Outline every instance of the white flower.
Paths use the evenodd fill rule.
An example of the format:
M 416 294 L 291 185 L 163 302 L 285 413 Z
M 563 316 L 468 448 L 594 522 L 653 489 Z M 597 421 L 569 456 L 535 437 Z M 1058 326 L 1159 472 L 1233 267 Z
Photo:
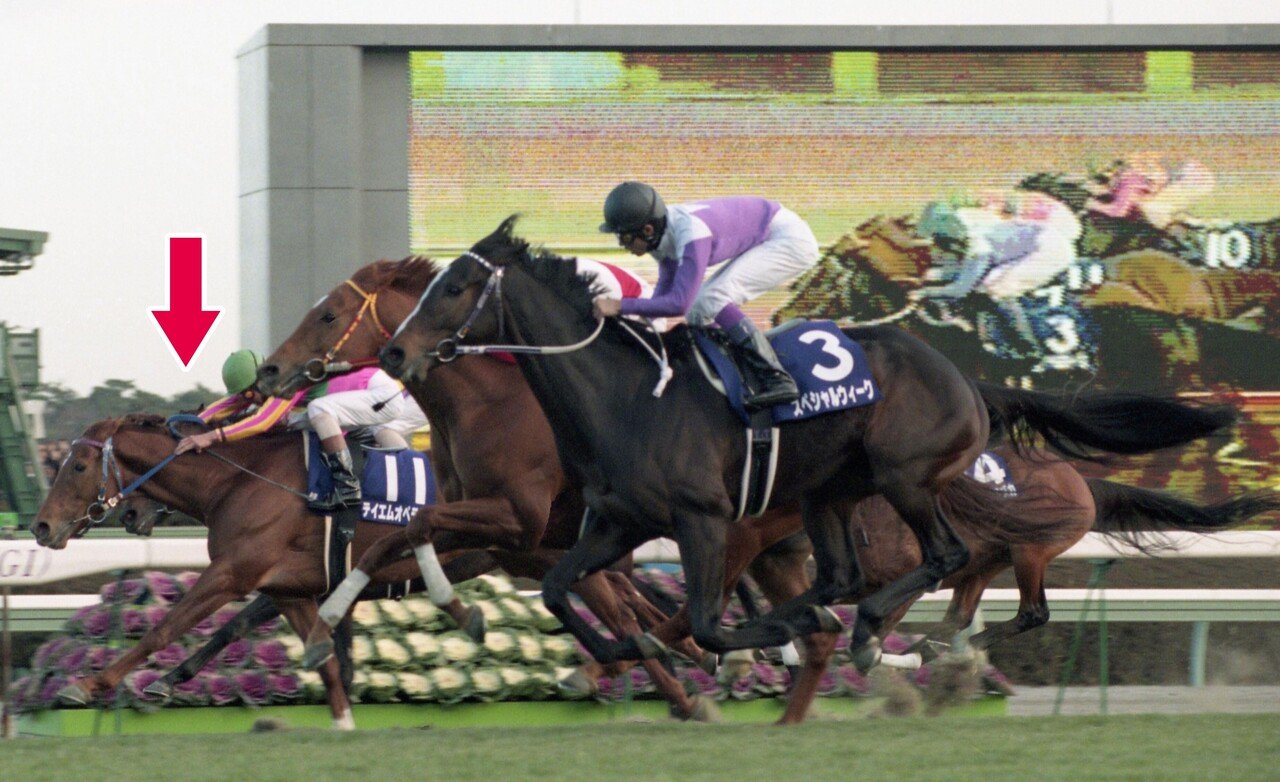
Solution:
M 500 607 L 509 619 L 521 622 L 529 620 L 532 616 L 528 607 L 520 600 L 512 598 L 504 598 L 499 603 Z
M 351 615 L 355 624 L 360 627 L 368 629 L 377 627 L 381 622 L 381 616 L 375 604 L 371 602 L 361 602 L 356 604 Z
M 483 613 L 485 621 L 489 624 L 496 624 L 501 623 L 504 617 L 502 611 L 495 603 L 485 600 L 477 600 L 471 604 Z
M 399 674 L 398 678 L 400 690 L 412 700 L 429 700 L 434 691 L 431 681 L 425 675 L 407 672 Z
M 296 663 L 301 661 L 304 655 L 305 649 L 305 645 L 302 640 L 295 635 L 278 635 L 278 639 L 285 649 L 288 659 L 292 662 Z
M 410 662 L 410 656 L 407 650 L 400 643 L 388 638 L 378 638 L 374 644 L 378 657 L 383 661 L 396 666 L 402 666 Z
M 378 700 L 388 700 L 394 695 L 398 687 L 398 683 L 396 677 L 390 673 L 379 671 L 375 671 L 368 674 L 368 684 L 366 695 Z
M 361 664 L 365 663 L 372 659 L 374 655 L 374 648 L 369 638 L 365 636 L 355 636 L 352 640 L 351 656 L 354 663 Z
M 469 661 L 475 657 L 478 651 L 476 645 L 464 636 L 458 635 L 448 635 L 441 642 L 441 651 L 445 659 L 452 663 L 457 663 Z
M 472 672 L 471 680 L 476 692 L 481 695 L 495 695 L 501 691 L 503 683 L 503 679 L 494 669 L 481 669 Z
M 353 692 L 358 694 L 363 691 L 368 684 L 368 674 L 364 671 L 358 670 L 353 673 L 351 687 Z
M 566 667 L 556 666 L 554 674 L 554 680 L 558 682 L 564 680 L 574 673 L 576 669 L 572 667 Z
M 486 574 L 477 577 L 476 581 L 482 590 L 490 594 L 497 596 L 512 593 L 516 591 L 509 579 L 504 576 Z
M 516 646 L 516 642 L 509 633 L 498 631 L 486 632 L 484 642 L 484 646 L 487 652 L 491 655 L 499 658 L 509 656 L 514 650 Z
M 561 627 L 561 622 L 546 607 L 541 601 L 535 601 L 528 604 L 535 626 L 540 630 L 544 632 L 548 632 L 556 630 Z
M 413 599 L 404 601 L 403 606 L 414 618 L 415 624 L 420 625 L 425 625 L 437 619 L 440 613 L 440 609 L 423 597 L 417 597 Z
M 503 684 L 510 688 L 518 687 L 530 680 L 530 676 L 524 671 L 518 668 L 508 667 L 502 667 L 499 671 Z
M 390 600 L 379 601 L 379 608 L 385 620 L 389 621 L 401 627 L 408 627 L 414 625 L 416 621 L 414 616 L 410 612 L 405 605 L 398 601 Z
M 430 677 L 432 685 L 441 700 L 454 700 L 465 696 L 470 683 L 466 674 L 461 671 L 450 668 L 437 668 L 432 670 Z
M 545 654 L 548 658 L 556 662 L 568 662 L 576 658 L 577 650 L 575 644 L 568 639 L 561 636 L 547 636 L 542 638 L 542 647 Z
M 441 653 L 441 644 L 433 635 L 419 631 L 406 633 L 404 639 L 411 649 L 414 656 L 420 660 L 430 660 Z
M 318 672 L 306 670 L 301 670 L 296 673 L 303 691 L 307 694 L 308 700 L 324 697 L 326 693 L 322 678 Z
M 542 646 L 535 635 L 520 635 L 518 638 L 521 658 L 526 661 L 539 661 L 543 659 L 543 655 Z

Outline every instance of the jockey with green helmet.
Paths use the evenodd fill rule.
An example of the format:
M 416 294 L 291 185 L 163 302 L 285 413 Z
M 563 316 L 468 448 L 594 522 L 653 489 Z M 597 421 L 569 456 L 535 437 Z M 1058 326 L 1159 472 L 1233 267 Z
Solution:
M 792 401 L 799 395 L 794 381 L 782 367 L 769 342 L 739 306 L 814 267 L 820 255 L 817 242 L 806 221 L 777 202 L 759 197 L 718 198 L 667 206 L 653 187 L 640 182 L 625 182 L 615 187 L 605 200 L 601 232 L 617 234 L 619 244 L 637 257 L 649 253 L 658 261 L 659 273 L 652 297 L 619 300 L 605 295 L 596 299 L 597 316 L 685 317 L 693 325 L 717 324 L 731 340 L 749 371 L 746 404 L 754 409 Z M 704 282 L 707 268 L 719 264 L 724 264 Z
M 380 447 L 407 448 L 406 435 L 427 424 L 419 405 L 402 390 L 401 385 L 381 370 L 370 367 L 335 377 L 295 393 L 290 398 L 266 397 L 255 388 L 258 367 L 263 363 L 263 355 L 251 350 L 240 350 L 231 354 L 223 364 L 222 376 L 228 395 L 212 403 L 198 415 L 210 425 L 239 416 L 237 420 L 182 439 L 177 446 L 177 453 L 203 449 L 217 443 L 248 438 L 267 431 L 283 421 L 291 428 L 311 428 L 320 436 L 322 455 L 334 478 L 334 493 L 328 497 L 318 498 L 308 504 L 314 510 L 325 512 L 356 505 L 360 500 L 360 487 L 343 429 L 370 428 Z

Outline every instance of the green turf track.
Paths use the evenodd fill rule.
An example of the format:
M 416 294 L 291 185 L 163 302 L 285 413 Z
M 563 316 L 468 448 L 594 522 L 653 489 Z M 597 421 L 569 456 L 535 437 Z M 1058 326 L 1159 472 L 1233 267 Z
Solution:
M 576 781 L 725 779 L 779 782 L 830 780 L 853 782 L 1056 780 L 1274 780 L 1280 777 L 1280 715 L 1108 716 L 1104 717 L 864 719 L 814 722 L 795 729 L 751 725 L 693 725 L 664 722 L 531 728 L 428 730 L 366 730 L 347 735 L 314 729 L 250 735 L 136 736 L 90 738 L 31 738 L 0 744 L 0 776 L 7 780 L 292 780 L 434 780 L 494 782 L 533 779 Z

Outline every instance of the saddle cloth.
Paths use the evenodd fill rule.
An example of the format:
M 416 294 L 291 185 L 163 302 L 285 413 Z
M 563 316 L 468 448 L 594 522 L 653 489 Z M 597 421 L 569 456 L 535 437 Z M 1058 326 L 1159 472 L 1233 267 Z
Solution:
M 872 375 L 862 346 L 845 335 L 832 321 L 809 321 L 799 320 L 770 331 L 768 337 L 783 366 L 796 381 L 801 395 L 795 402 L 775 406 L 771 412 L 773 424 L 802 420 L 820 415 L 874 403 L 881 397 Z M 718 329 L 692 328 L 691 332 L 700 351 L 721 381 L 730 404 L 745 424 L 751 422 L 743 403 L 744 388 L 741 375 L 732 357 L 731 349 Z
M 1001 455 L 987 451 L 981 454 L 969 468 L 965 471 L 965 475 L 987 486 L 998 493 L 1013 497 L 1018 495 L 1018 489 L 1013 482 L 1006 460 Z
M 366 448 L 361 480 L 362 496 L 359 518 L 365 521 L 404 526 L 420 507 L 435 504 L 437 491 L 435 480 L 427 454 L 409 449 L 394 451 Z M 308 436 L 308 493 L 315 497 L 325 496 L 333 490 L 332 478 L 321 457 L 318 438 Z

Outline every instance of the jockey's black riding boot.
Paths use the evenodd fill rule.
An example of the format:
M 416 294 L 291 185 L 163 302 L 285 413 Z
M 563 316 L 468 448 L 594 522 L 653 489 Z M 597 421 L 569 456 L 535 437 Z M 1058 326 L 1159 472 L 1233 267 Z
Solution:
M 322 453 L 322 457 L 332 476 L 334 487 L 331 494 L 309 503 L 309 507 L 313 510 L 324 512 L 332 512 L 342 508 L 355 507 L 361 502 L 361 492 L 359 480 L 355 474 L 353 460 L 349 449 L 344 448 L 334 453 Z
M 793 401 L 800 396 L 795 381 L 782 367 L 772 347 L 763 333 L 759 331 L 750 319 L 744 318 L 725 332 L 737 348 L 746 372 L 747 395 L 744 401 L 748 408 L 761 409 Z

